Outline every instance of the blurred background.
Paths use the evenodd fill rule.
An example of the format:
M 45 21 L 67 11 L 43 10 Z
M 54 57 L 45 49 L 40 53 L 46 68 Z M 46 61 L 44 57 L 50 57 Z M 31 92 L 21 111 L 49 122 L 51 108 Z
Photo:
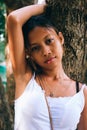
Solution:
M 6 81 L 7 83 L 6 78 L 6 67 L 5 54 L 5 47 L 6 43 L 5 32 L 5 25 L 6 11 L 6 7 L 4 3 L 3 4 L 3 0 L 1 0 L 0 3 L 0 77 L 2 78 L 2 82 L 5 87 L 6 87 Z

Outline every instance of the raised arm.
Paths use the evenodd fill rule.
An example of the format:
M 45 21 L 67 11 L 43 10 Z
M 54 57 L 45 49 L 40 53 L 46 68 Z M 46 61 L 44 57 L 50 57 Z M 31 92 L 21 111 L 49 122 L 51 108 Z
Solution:
M 29 5 L 31 6 L 27 6 L 14 11 L 10 13 L 7 19 L 7 23 L 8 37 L 9 41 L 10 55 L 11 60 L 14 73 L 17 77 L 17 75 L 22 75 L 26 73 L 26 66 L 25 57 L 24 42 L 23 36 L 22 29 L 23 24 L 32 16 L 33 16 L 43 13 L 45 5 Z

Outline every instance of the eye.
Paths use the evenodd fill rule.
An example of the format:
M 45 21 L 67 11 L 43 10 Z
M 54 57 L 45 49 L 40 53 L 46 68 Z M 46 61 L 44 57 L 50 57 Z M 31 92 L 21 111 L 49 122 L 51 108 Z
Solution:
M 40 47 L 38 46 L 33 46 L 35 47 L 31 47 L 31 51 L 34 52 L 35 51 L 39 51 L 40 49 Z
M 54 42 L 54 39 L 53 38 L 50 38 L 46 39 L 45 43 L 46 41 L 46 44 L 50 44 Z

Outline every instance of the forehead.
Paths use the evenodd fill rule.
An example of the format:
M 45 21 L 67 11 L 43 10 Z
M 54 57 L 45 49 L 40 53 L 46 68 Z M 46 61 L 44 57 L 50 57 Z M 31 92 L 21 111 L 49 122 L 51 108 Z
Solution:
M 38 42 L 41 40 L 42 40 L 46 37 L 53 36 L 57 36 L 57 34 L 53 28 L 40 27 L 36 27 L 29 33 L 28 37 L 30 44 Z

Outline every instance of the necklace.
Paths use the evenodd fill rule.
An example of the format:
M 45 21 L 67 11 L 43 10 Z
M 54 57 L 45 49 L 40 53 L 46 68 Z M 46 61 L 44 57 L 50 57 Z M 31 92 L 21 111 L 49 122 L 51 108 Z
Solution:
M 51 90 L 47 81 L 45 77 L 44 81 L 45 79 L 45 87 L 46 85 L 49 91 L 49 95 L 50 97 L 54 97 L 54 92 Z
M 52 84 L 50 83 L 50 80 L 48 84 L 47 78 L 41 75 L 37 75 L 37 79 L 38 79 L 39 83 L 43 91 L 44 89 L 45 93 L 47 96 L 54 97 L 55 97 L 58 89 L 58 84 L 56 84 L 56 86 L 54 87 L 54 86 L 52 86 Z M 57 78 L 58 81 L 60 80 L 60 82 L 63 82 L 63 81 L 69 81 L 70 79 L 68 77 L 65 77 L 65 78 Z M 50 83 L 50 84 L 49 83 Z
M 51 97 L 54 97 L 54 93 L 50 88 L 48 83 L 47 82 L 46 78 L 42 78 L 44 77 L 38 75 L 37 77 L 39 82 L 42 89 L 43 90 L 44 90 L 46 94 L 46 89 L 47 91 L 49 94 L 47 94 Z
M 51 91 L 49 95 L 50 97 L 54 97 L 54 95 Z

